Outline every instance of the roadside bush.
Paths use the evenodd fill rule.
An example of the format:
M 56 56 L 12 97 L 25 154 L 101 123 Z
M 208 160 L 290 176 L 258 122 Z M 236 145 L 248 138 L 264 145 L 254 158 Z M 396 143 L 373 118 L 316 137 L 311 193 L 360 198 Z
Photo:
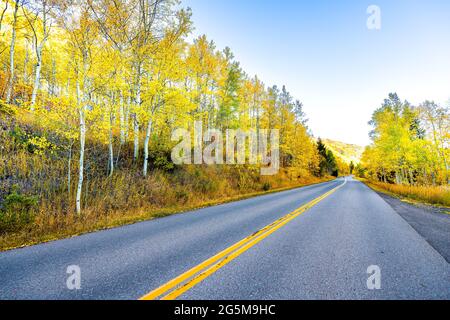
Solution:
M 215 194 L 219 189 L 219 182 L 216 177 L 215 179 L 208 176 L 205 171 L 201 171 L 197 169 L 196 168 L 195 174 L 196 180 L 193 182 L 195 190 L 203 194 Z
M 23 148 L 32 154 L 43 155 L 47 152 L 53 154 L 58 150 L 57 146 L 52 143 L 45 138 L 37 135 L 26 133 L 23 129 L 19 127 L 15 127 L 10 133 L 11 137 L 14 139 L 15 143 Z
M 157 169 L 165 172 L 172 173 L 175 167 L 171 159 L 171 150 L 170 146 L 163 144 L 161 141 L 153 140 L 154 143 L 149 151 L 149 161 L 151 164 L 153 169 Z
M 175 195 L 177 200 L 182 203 L 185 204 L 189 199 L 189 192 L 183 189 L 178 189 L 180 190 L 176 190 Z
M 0 100 L 0 114 L 5 114 L 11 116 L 15 114 L 16 113 L 14 109 L 8 105 L 2 100 Z
M 33 222 L 35 214 L 34 213 L 34 209 L 37 207 L 38 201 L 37 197 L 23 195 L 19 193 L 19 189 L 16 184 L 12 189 L 10 194 L 6 196 L 1 206 L 0 213 L 0 234 L 6 232 L 17 231 L 24 228 L 28 225 Z
M 265 182 L 263 185 L 263 191 L 269 191 L 272 187 L 270 183 L 269 182 Z

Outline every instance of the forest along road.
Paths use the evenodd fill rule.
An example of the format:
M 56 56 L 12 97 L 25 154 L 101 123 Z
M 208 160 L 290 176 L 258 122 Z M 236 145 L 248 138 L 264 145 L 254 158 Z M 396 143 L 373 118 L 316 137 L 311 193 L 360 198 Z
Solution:
M 293 190 L 254 198 L 73 238 L 16 250 L 0 253 L 0 299 L 269 299 L 450 299 L 450 266 L 442 256 L 377 194 L 363 184 L 350 178 L 346 178 Z M 77 286 L 78 273 L 67 274 L 69 266 L 70 273 L 79 268 L 80 290 L 69 290 Z M 368 274 L 369 266 L 375 266 L 380 273 Z M 369 287 L 380 285 L 380 290 L 370 290 L 367 285 L 370 276 Z

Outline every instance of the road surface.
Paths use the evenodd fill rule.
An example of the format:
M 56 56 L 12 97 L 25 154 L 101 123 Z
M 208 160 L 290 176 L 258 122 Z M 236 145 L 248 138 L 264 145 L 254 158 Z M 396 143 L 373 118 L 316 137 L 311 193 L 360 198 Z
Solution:
M 21 249 L 0 253 L 0 299 L 138 299 L 147 296 L 162 286 L 159 299 L 174 292 L 177 299 L 427 299 L 450 299 L 450 266 L 442 256 L 377 194 L 361 183 L 349 177 L 326 183 L 259 197 L 114 229 Z M 69 266 L 79 266 L 81 290 L 68 290 L 67 278 L 72 285 L 73 275 L 67 273 Z M 374 283 L 380 284 L 380 289 L 368 290 L 369 266 L 376 266 L 380 276 Z M 180 281 L 180 276 L 189 271 L 190 278 Z M 221 252 L 225 252 L 220 259 L 210 259 Z

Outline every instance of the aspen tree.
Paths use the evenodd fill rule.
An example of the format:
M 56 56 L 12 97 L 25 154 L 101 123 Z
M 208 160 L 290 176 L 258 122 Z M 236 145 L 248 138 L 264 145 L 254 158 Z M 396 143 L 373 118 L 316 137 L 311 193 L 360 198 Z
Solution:
M 33 111 L 35 106 L 37 95 L 40 88 L 41 69 L 42 69 L 43 58 L 42 58 L 44 47 L 50 35 L 52 26 L 50 17 L 53 3 L 49 0 L 35 0 L 34 4 L 28 8 L 22 8 L 30 29 L 31 29 L 33 37 L 33 45 L 36 57 L 36 62 L 31 101 L 31 110 Z
M 14 59 L 15 55 L 15 51 L 17 31 L 18 19 L 18 14 L 19 8 L 23 6 L 24 0 L 16 0 L 14 6 L 13 13 L 12 32 L 10 44 L 10 51 L 9 74 L 9 78 L 7 86 L 6 97 L 6 103 L 10 103 L 12 98 L 14 84 L 15 70 L 15 63 Z

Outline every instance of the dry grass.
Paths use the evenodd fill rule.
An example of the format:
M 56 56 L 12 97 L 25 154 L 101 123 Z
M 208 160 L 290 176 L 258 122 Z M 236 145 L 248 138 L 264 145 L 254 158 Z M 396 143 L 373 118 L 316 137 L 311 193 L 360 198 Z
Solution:
M 39 215 L 34 224 L 28 228 L 19 232 L 0 235 L 0 251 L 10 250 L 15 248 L 24 247 L 32 245 L 80 235 L 91 232 L 103 230 L 169 216 L 174 214 L 178 214 L 193 210 L 245 199 L 266 194 L 284 191 L 311 184 L 327 181 L 330 179 L 317 180 L 313 183 L 292 185 L 292 186 L 273 190 L 250 193 L 212 200 L 197 201 L 183 205 L 173 205 L 162 208 L 143 207 L 126 211 L 119 210 L 106 215 L 95 213 L 91 210 L 84 212 L 82 216 L 71 214 L 55 217 L 53 216 L 47 217 Z
M 275 191 L 316 183 L 325 180 L 310 176 L 307 172 L 291 169 L 282 169 L 278 175 L 269 177 L 261 177 L 258 167 L 244 166 L 184 166 L 168 172 L 153 167 L 149 176 L 144 179 L 140 174 L 140 168 L 127 159 L 132 159 L 132 146 L 122 147 L 121 158 L 112 178 L 107 178 L 107 147 L 89 140 L 86 158 L 85 181 L 83 189 L 83 213 L 79 217 L 74 210 L 78 151 L 74 148 L 71 173 L 72 179 L 70 194 L 67 181 L 68 169 L 67 150 L 61 147 L 68 143 L 54 136 L 47 136 L 50 141 L 59 147 L 56 152 L 33 152 L 21 142 L 21 135 L 16 129 L 36 135 L 40 135 L 40 129 L 35 127 L 27 121 L 19 123 L 14 119 L 0 118 L 0 215 L 2 203 L 15 187 L 22 197 L 37 197 L 39 204 L 32 210 L 33 222 L 20 225 L 16 228 L 0 230 L 0 250 L 8 249 L 67 237 L 93 231 L 151 219 L 189 210 L 217 204 Z
M 370 181 L 363 181 L 370 186 L 377 190 L 382 191 L 386 191 L 391 194 L 396 195 L 412 200 L 440 206 L 450 207 L 450 186 L 413 186 L 403 185 L 387 184 L 378 182 Z

